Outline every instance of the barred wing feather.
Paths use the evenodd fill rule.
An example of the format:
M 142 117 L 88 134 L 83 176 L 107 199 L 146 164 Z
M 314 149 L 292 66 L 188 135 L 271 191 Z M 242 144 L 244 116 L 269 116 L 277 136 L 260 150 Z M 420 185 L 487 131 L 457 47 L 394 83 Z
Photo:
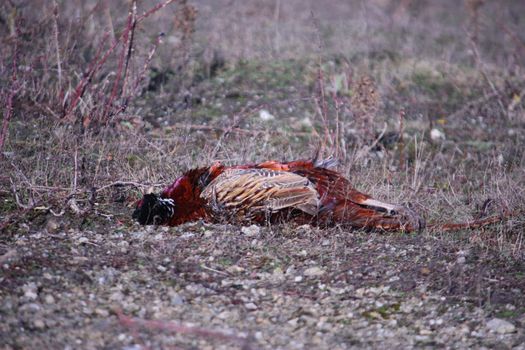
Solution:
M 228 169 L 214 179 L 202 192 L 201 197 L 208 203 L 211 210 L 215 212 L 227 212 L 241 216 L 250 216 L 275 212 L 284 209 L 298 209 L 313 216 L 318 214 L 320 204 L 319 195 L 312 183 L 305 177 L 291 172 L 251 168 L 253 169 Z

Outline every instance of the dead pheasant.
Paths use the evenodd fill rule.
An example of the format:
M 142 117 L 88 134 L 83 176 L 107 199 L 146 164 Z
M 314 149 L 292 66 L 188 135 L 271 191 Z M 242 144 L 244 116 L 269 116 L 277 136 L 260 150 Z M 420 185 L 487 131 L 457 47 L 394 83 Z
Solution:
M 374 199 L 356 190 L 347 179 L 337 172 L 330 169 L 336 163 L 332 160 L 315 162 L 300 160 L 284 163 L 272 161 L 256 164 L 233 166 L 214 165 L 210 167 L 190 170 L 179 178 L 159 195 L 147 193 L 138 203 L 132 217 L 143 225 L 157 224 L 173 226 L 201 219 L 213 222 L 246 223 L 269 223 L 293 221 L 300 224 L 307 223 L 323 226 L 327 226 L 340 224 L 358 228 L 386 230 L 419 231 L 425 226 L 423 219 L 412 210 L 404 206 L 385 203 Z

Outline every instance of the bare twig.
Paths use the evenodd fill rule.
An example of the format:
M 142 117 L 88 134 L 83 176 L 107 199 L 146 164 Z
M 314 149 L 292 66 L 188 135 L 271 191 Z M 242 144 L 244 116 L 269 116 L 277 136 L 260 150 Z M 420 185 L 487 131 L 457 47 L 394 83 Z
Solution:
M 311 136 L 313 134 L 309 132 L 290 131 L 270 130 L 251 130 L 239 128 L 238 127 L 228 128 L 216 126 L 194 124 L 176 123 L 171 126 L 176 128 L 183 129 L 197 130 L 204 131 L 216 131 L 241 134 L 257 136 L 262 134 L 277 135 L 307 136 Z
M 360 159 L 370 152 L 379 142 L 383 137 L 386 132 L 387 128 L 387 123 L 385 123 L 382 130 L 378 136 L 370 145 L 364 146 L 358 151 L 355 157 L 355 161 Z
M 78 180 L 78 148 L 75 148 L 74 157 L 74 175 L 73 179 L 72 186 L 71 194 L 74 194 L 76 192 Z
M 164 35 L 164 33 L 160 33 L 157 37 L 155 43 L 150 51 L 146 60 L 143 66 L 142 70 L 135 81 L 132 91 L 130 94 L 130 96 L 126 97 L 125 101 L 125 105 L 127 105 L 132 94 L 136 94 L 143 80 L 145 79 L 147 70 L 155 53 L 159 46 L 162 42 L 162 39 Z
M 99 192 L 111 187 L 132 186 L 142 188 L 157 187 L 161 187 L 165 185 L 161 184 L 146 184 L 130 181 L 116 181 L 114 182 L 95 189 L 95 192 Z
M 486 71 L 484 66 L 484 62 L 482 61 L 481 56 L 479 52 L 477 43 L 471 38 L 470 39 L 472 49 L 477 62 L 481 73 L 488 84 L 494 95 L 498 97 L 496 101 L 501 109 L 506 118 L 508 116 L 508 112 L 504 106 L 503 102 L 499 96 L 501 95 L 494 83 L 490 78 Z
M 103 56 L 99 59 L 101 53 L 102 45 L 100 46 L 98 51 L 88 70 L 84 75 L 84 78 L 79 83 L 76 88 L 69 107 L 65 113 L 64 117 L 68 119 L 77 105 L 91 81 L 94 75 L 104 64 L 119 44 L 124 42 L 132 29 L 141 22 L 156 12 L 177 0 L 167 0 L 151 8 L 136 19 L 135 25 L 126 27 L 120 36 L 105 52 Z M 109 36 L 109 31 L 105 33 L 102 43 L 104 43 L 105 39 Z
M 130 60 L 132 55 L 133 49 L 133 45 L 135 33 L 137 12 L 137 1 L 133 0 L 132 4 L 131 13 L 131 32 L 130 37 L 128 42 L 128 46 L 126 60 L 123 74 L 124 78 L 123 85 L 121 93 L 121 99 L 124 95 L 126 90 L 127 82 L 127 78 L 126 80 Z
M 53 25 L 55 46 L 57 65 L 58 80 L 59 88 L 59 92 L 62 92 L 62 71 L 61 62 L 60 51 L 59 40 L 58 17 L 59 17 L 58 6 L 56 0 L 54 2 L 53 10 L 54 20 Z
M 23 209 L 31 209 L 35 207 L 35 203 L 30 191 L 30 195 L 27 204 L 23 204 L 20 200 L 17 187 L 15 183 L 12 179 L 10 179 L 12 191 L 12 193 L 15 199 L 15 201 L 18 206 L 19 207 Z
M 234 115 L 232 124 L 228 128 L 224 128 L 222 134 L 219 138 L 213 150 L 211 155 L 211 159 L 215 159 L 220 149 L 223 140 L 227 138 L 230 133 L 235 129 L 237 129 L 240 122 L 248 116 L 253 114 L 260 110 L 263 106 L 261 105 L 246 111 L 247 108 L 243 108 L 237 115 Z
M 18 92 L 20 88 L 17 79 L 18 59 L 19 29 L 17 24 L 15 32 L 12 67 L 11 84 L 10 90 L 8 94 L 6 106 L 2 125 L 2 129 L 0 135 L 0 158 L 2 158 L 3 154 L 2 150 L 8 133 L 8 126 L 13 114 L 13 103 L 14 99 Z
M 199 265 L 204 269 L 210 271 L 226 276 L 230 276 L 230 274 L 226 272 L 214 269 L 203 264 Z
M 399 150 L 399 165 L 400 169 L 403 169 L 404 167 L 405 162 L 404 157 L 404 149 L 405 145 L 403 136 L 404 130 L 404 122 L 405 116 L 406 114 L 404 109 L 399 110 L 399 136 L 398 140 Z
M 103 64 L 109 55 L 107 54 L 99 60 L 99 58 L 102 52 L 103 46 L 106 40 L 109 35 L 109 32 L 105 33 L 100 45 L 88 69 L 84 74 L 83 77 L 77 85 L 75 91 L 68 108 L 64 108 L 64 118 L 66 119 L 70 118 L 71 114 L 74 110 L 85 92 L 87 87 L 90 83 L 99 66 Z M 114 47 L 107 50 L 112 51 Z
M 126 79 L 126 74 L 132 50 L 132 41 L 129 36 L 133 37 L 136 24 L 136 0 L 132 2 L 128 16 L 126 28 L 121 38 L 122 38 L 123 45 L 118 64 L 117 72 L 114 80 L 112 89 L 108 99 L 105 104 L 104 110 L 101 116 L 106 123 L 109 119 L 110 110 L 117 95 L 118 89 L 121 81 L 123 82 L 120 96 L 122 96 Z

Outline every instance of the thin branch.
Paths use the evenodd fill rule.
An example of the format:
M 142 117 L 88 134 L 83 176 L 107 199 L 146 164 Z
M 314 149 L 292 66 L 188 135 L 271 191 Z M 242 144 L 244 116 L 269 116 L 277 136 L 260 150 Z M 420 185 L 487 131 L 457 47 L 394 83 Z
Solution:
M 400 169 L 404 169 L 405 162 L 404 155 L 404 150 L 405 146 L 404 139 L 403 133 L 404 135 L 404 122 L 406 114 L 405 110 L 401 109 L 399 112 L 399 136 L 398 140 L 399 150 L 399 167 Z
M 35 203 L 34 200 L 31 195 L 29 199 L 27 204 L 23 204 L 20 200 L 18 193 L 18 189 L 17 189 L 16 185 L 12 179 L 10 179 L 12 191 L 16 203 L 20 208 L 29 210 L 35 207 Z
M 134 0 L 133 1 L 131 12 L 131 32 L 129 41 L 128 46 L 128 50 L 125 65 L 124 72 L 123 74 L 124 78 L 123 85 L 121 93 L 121 98 L 123 97 L 125 93 L 127 80 L 126 78 L 128 70 L 129 63 L 132 55 L 133 49 L 133 45 L 137 21 L 136 16 L 137 18 L 137 2 L 138 1 Z
M 6 107 L 4 112 L 4 116 L 2 125 L 2 129 L 0 135 L 0 158 L 2 158 L 3 154 L 2 150 L 8 133 L 9 128 L 9 123 L 12 117 L 13 113 L 13 103 L 14 99 L 20 88 L 19 84 L 17 80 L 18 58 L 19 31 L 18 24 L 17 23 L 16 25 L 14 43 L 13 56 L 12 69 L 11 82 L 11 86 L 10 90 L 8 94 Z
M 260 110 L 263 106 L 262 105 L 254 108 L 249 111 L 245 112 L 247 108 L 245 108 L 238 114 L 233 116 L 233 123 L 227 128 L 223 128 L 223 132 L 213 150 L 211 156 L 212 160 L 216 157 L 220 149 L 222 142 L 233 130 L 237 128 L 241 121 L 248 116 Z
M 286 131 L 276 130 L 250 130 L 237 127 L 229 128 L 215 126 L 194 124 L 176 123 L 171 126 L 181 129 L 186 129 L 206 131 L 220 131 L 224 133 L 233 133 L 249 135 L 257 136 L 262 134 L 277 135 L 307 136 L 312 136 L 313 132 L 315 135 L 316 133 L 313 129 L 312 132 Z
M 135 19 L 136 9 L 136 1 L 133 1 L 129 12 L 126 27 L 123 34 L 122 39 L 123 46 L 118 63 L 117 73 L 116 74 L 111 92 L 105 104 L 103 112 L 101 116 L 107 122 L 109 119 L 110 110 L 117 95 L 117 92 L 121 81 L 125 82 L 126 78 L 126 73 L 131 53 L 130 39 L 130 34 L 133 35 L 134 30 L 136 23 Z M 121 97 L 124 90 L 124 83 L 122 83 Z M 125 65 L 126 69 L 123 69 Z
M 476 43 L 473 39 L 469 37 L 472 49 L 476 60 L 478 64 L 482 75 L 492 91 L 493 94 L 498 97 L 496 100 L 504 115 L 504 116 L 508 118 L 508 112 L 505 108 L 502 101 L 499 97 L 501 95 L 494 83 L 490 78 L 486 71 L 480 54 L 478 49 L 478 45 Z
M 208 270 L 209 271 L 210 271 L 226 276 L 230 276 L 231 274 L 226 272 L 214 269 L 203 264 L 202 263 L 201 268 Z
M 135 82 L 134 85 L 132 93 L 136 93 L 137 89 L 138 91 L 139 86 L 145 78 L 146 76 L 146 72 L 157 49 L 162 42 L 162 38 L 164 35 L 164 33 L 160 33 L 157 37 L 154 45 L 152 49 L 151 49 L 145 62 L 141 72 Z M 127 96 L 125 104 L 127 104 L 131 96 Z
M 54 16 L 54 37 L 56 54 L 57 66 L 58 78 L 59 90 L 61 94 L 62 88 L 62 74 L 61 59 L 60 54 L 59 39 L 58 18 L 59 17 L 58 10 L 58 5 L 56 1 L 56 0 L 54 2 L 53 14 Z
M 95 189 L 95 192 L 99 192 L 111 187 L 115 187 L 130 186 L 145 188 L 152 187 L 161 187 L 165 185 L 163 184 L 146 184 L 130 181 L 117 181 L 103 186 L 99 188 Z
M 71 114 L 77 105 L 91 81 L 94 75 L 103 65 L 119 44 L 123 42 L 129 34 L 131 27 L 126 27 L 120 36 L 106 51 L 103 56 L 99 59 L 99 56 L 101 51 L 102 45 L 100 46 L 98 51 L 88 70 L 84 75 L 84 77 L 77 86 L 71 103 L 64 116 L 66 118 L 70 117 Z M 151 15 L 177 0 L 168 0 L 159 4 L 158 4 L 144 13 L 136 19 L 135 25 L 137 25 Z M 109 35 L 109 31 L 104 34 L 104 38 L 102 41 L 103 44 Z

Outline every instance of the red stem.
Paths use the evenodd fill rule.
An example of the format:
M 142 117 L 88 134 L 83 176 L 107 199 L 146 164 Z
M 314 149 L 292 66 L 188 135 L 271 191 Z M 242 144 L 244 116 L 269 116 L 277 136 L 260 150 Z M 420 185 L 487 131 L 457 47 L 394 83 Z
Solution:
M 97 61 L 98 54 L 91 64 L 90 67 L 84 77 L 77 86 L 70 106 L 65 114 L 65 117 L 69 117 L 81 98 L 94 75 L 106 61 L 110 55 L 115 49 L 119 43 L 123 42 L 123 39 L 128 36 L 131 29 L 129 25 L 123 32 L 120 36 L 113 44 L 105 53 L 101 59 Z M 155 6 L 147 11 L 141 16 L 137 17 L 135 25 L 138 24 L 148 17 L 156 12 L 172 3 L 177 0 L 168 0 Z M 104 36 L 103 43 L 110 33 L 107 32 Z

